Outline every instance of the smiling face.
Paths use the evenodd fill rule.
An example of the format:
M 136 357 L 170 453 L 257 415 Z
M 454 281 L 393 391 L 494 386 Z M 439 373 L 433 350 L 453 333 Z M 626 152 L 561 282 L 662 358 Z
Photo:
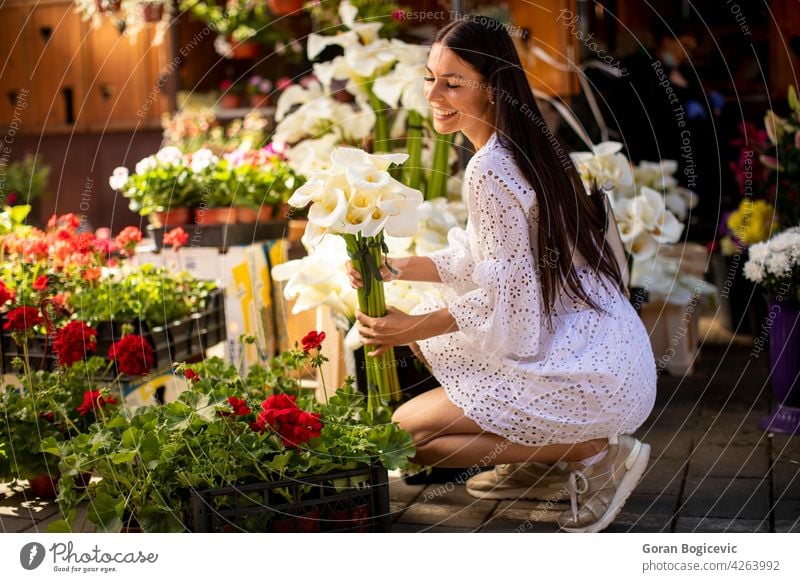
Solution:
M 434 127 L 439 133 L 446 134 L 462 131 L 472 143 L 480 147 L 488 138 L 493 130 L 494 105 L 491 104 L 492 97 L 488 84 L 477 71 L 459 58 L 455 52 L 439 43 L 433 43 L 429 55 L 424 86 L 424 92 L 433 112 Z

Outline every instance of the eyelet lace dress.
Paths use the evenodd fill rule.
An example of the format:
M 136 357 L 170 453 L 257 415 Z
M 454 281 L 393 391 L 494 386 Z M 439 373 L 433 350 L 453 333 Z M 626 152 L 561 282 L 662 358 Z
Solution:
M 655 360 L 646 330 L 632 306 L 613 283 L 591 271 L 584 263 L 575 265 L 584 289 L 605 312 L 598 312 L 561 296 L 549 328 L 541 303 L 540 284 L 530 242 L 529 229 L 535 229 L 538 212 L 533 190 L 516 165 L 511 151 L 501 144 L 495 132 L 468 164 L 465 175 L 469 218 L 466 229 L 454 228 L 448 233 L 449 247 L 430 254 L 442 281 L 449 289 L 444 301 L 460 330 L 417 342 L 421 351 L 449 399 L 484 430 L 527 446 L 577 442 L 634 432 L 645 420 L 653 409 L 656 387 Z M 412 313 L 426 313 L 444 307 L 441 301 L 432 300 L 418 305 Z

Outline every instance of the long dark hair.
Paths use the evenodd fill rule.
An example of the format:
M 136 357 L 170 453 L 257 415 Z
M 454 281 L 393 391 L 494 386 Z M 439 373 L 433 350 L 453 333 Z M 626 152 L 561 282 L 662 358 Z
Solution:
M 540 112 L 509 33 L 502 24 L 488 17 L 460 17 L 439 30 L 434 40 L 454 51 L 460 59 L 473 67 L 491 87 L 495 102 L 494 126 L 499 140 L 512 150 L 517 165 L 535 191 L 539 217 L 537 240 L 539 256 L 535 257 L 540 275 L 542 299 L 549 319 L 562 289 L 595 310 L 601 310 L 584 289 L 573 266 L 573 252 L 578 251 L 595 271 L 618 283 L 620 291 L 625 294 L 625 285 L 612 250 L 605 237 L 607 226 L 615 228 L 613 217 L 607 217 L 605 194 L 596 187 L 588 196 L 567 148 L 548 128 Z

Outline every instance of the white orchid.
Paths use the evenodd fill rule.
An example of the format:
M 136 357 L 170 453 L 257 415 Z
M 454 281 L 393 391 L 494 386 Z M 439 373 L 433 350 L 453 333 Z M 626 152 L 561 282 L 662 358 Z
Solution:
M 633 175 L 630 162 L 625 155 L 621 153 L 622 143 L 609 141 L 595 145 L 591 152 L 574 152 L 570 154 L 588 191 L 596 184 L 605 190 L 620 189 L 628 187 L 633 181 Z

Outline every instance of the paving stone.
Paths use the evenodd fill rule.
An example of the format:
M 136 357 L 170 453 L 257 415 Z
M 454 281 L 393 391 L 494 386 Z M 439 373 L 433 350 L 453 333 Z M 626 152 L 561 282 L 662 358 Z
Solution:
M 688 477 L 744 477 L 761 478 L 768 474 L 770 464 L 768 446 L 767 444 L 755 445 L 726 445 L 709 443 L 696 448 L 691 456 Z
M 800 533 L 800 519 L 798 519 L 794 521 L 782 520 L 776 520 L 775 525 L 775 533 Z
M 767 520 L 737 519 L 718 518 L 678 517 L 675 531 L 680 533 L 691 532 L 699 533 L 703 532 L 748 533 L 757 533 L 769 531 Z
M 418 525 L 402 523 L 394 523 L 391 528 L 391 533 L 470 533 L 474 531 L 466 528 L 448 527 L 436 526 Z
M 432 484 L 426 487 L 415 501 L 414 504 L 423 504 L 448 505 L 479 508 L 484 509 L 488 512 L 494 509 L 497 505 L 499 501 L 493 500 L 481 499 L 471 496 L 463 485 L 455 485 L 451 483 L 443 484 Z
M 403 512 L 396 523 L 417 524 L 436 526 L 477 529 L 491 512 L 491 508 L 482 508 L 473 506 L 461 507 L 453 505 L 414 504 Z
M 609 532 L 626 533 L 630 532 L 649 533 L 665 533 L 670 531 L 672 519 L 672 514 L 658 514 L 651 512 L 643 513 L 635 513 L 628 511 L 627 507 L 620 513 L 612 524 L 605 531 Z
M 770 438 L 772 442 L 773 457 L 777 459 L 780 458 L 787 461 L 792 460 L 800 464 L 800 440 L 796 436 L 771 433 Z
M 511 508 L 507 507 L 502 509 L 498 508 L 488 519 L 503 519 L 522 522 L 530 521 L 535 522 L 555 522 L 560 514 L 571 507 L 567 504 L 543 504 L 535 509 Z
M 479 531 L 482 533 L 554 533 L 559 531 L 558 525 L 553 522 L 510 519 L 505 517 L 500 516 L 498 517 L 490 517 Z
M 772 508 L 775 521 L 794 521 L 800 518 L 800 499 L 786 499 L 782 498 L 775 501 Z
M 761 412 L 753 412 L 748 414 L 723 412 L 707 419 L 699 426 L 699 437 L 695 446 L 703 446 L 707 444 L 721 444 L 756 445 L 768 442 L 768 436 L 758 428 L 758 422 L 765 414 Z
M 641 494 L 637 488 L 636 492 L 629 497 L 624 506 L 624 511 L 628 513 L 642 515 L 653 514 L 662 515 L 660 514 L 672 515 L 678 502 L 678 495 L 659 495 Z
M 800 498 L 800 465 L 792 462 L 787 462 L 779 460 L 773 466 L 773 490 L 775 498 L 788 498 L 793 499 Z
M 768 483 L 766 479 L 726 478 L 709 477 L 701 479 L 697 478 L 688 479 L 684 493 L 685 499 L 683 505 L 679 509 L 679 517 L 711 517 L 745 519 L 762 519 L 767 516 L 769 508 Z
M 687 463 L 686 459 L 678 459 L 658 458 L 651 455 L 650 463 L 642 479 L 637 486 L 636 492 L 641 494 L 662 495 L 675 495 L 679 494 L 683 482 Z
M 638 439 L 650 445 L 651 449 L 651 458 L 684 459 L 688 456 L 692 449 L 694 442 L 694 432 L 690 430 L 668 429 L 663 429 L 659 427 L 654 427 L 644 431 L 638 431 L 636 435 Z
M 0 516 L 16 517 L 26 519 L 33 521 L 44 519 L 58 513 L 58 507 L 54 502 L 43 500 L 39 498 L 26 495 L 25 491 L 16 491 L 11 495 L 9 495 L 0 500 Z
M 5 533 L 20 533 L 29 530 L 34 526 L 35 522 L 33 520 L 4 516 L 0 516 L 0 532 Z
M 424 485 L 409 485 L 401 478 L 394 478 L 389 480 L 389 488 L 390 498 L 392 501 L 405 502 L 411 502 L 422 492 L 425 487 Z
M 526 511 L 544 510 L 561 511 L 566 510 L 569 506 L 569 495 L 568 492 L 563 500 L 544 501 L 530 500 L 506 500 L 500 501 L 495 512 L 502 512 L 510 509 Z

